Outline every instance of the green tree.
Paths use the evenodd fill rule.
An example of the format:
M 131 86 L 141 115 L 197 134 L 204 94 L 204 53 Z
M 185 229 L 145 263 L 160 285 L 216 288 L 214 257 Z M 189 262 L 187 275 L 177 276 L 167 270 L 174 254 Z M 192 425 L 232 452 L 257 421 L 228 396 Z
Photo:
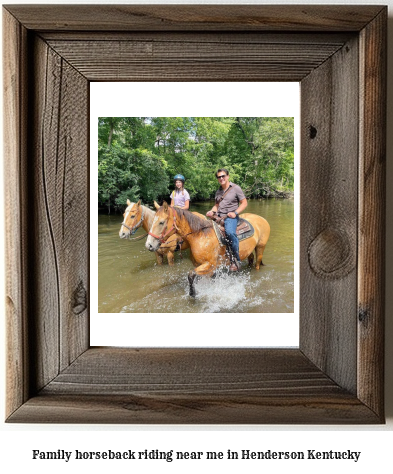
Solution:
M 217 186 L 215 171 L 223 167 L 230 171 L 231 179 L 242 186 L 248 197 L 258 197 L 285 196 L 293 190 L 294 174 L 294 118 L 279 117 L 101 117 L 98 122 L 98 150 L 99 204 L 108 208 L 124 208 L 127 199 L 134 200 L 142 199 L 146 203 L 165 200 L 169 201 L 169 194 L 173 187 L 173 175 L 180 173 L 186 176 L 186 187 L 190 193 L 192 200 L 210 199 L 214 196 Z

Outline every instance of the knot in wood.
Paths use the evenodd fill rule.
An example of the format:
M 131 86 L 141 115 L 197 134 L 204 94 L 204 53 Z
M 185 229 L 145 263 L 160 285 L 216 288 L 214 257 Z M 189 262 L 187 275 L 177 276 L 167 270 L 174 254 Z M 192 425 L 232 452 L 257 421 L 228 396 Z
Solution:
M 314 139 L 317 135 L 317 130 L 314 126 L 310 125 L 309 129 L 310 135 L 310 139 Z
M 368 326 L 368 322 L 370 318 L 370 313 L 369 309 L 364 307 L 360 307 L 358 313 L 358 317 L 359 323 L 360 323 L 364 326 L 362 327 L 366 327 Z
M 73 295 L 73 313 L 77 315 L 81 313 L 86 309 L 87 305 L 87 295 L 86 290 L 82 282 L 80 282 Z
M 351 242 L 346 233 L 335 229 L 327 228 L 317 235 L 315 239 L 310 244 L 308 250 L 309 264 L 314 273 L 322 278 L 335 279 L 341 278 L 349 274 L 355 268 L 355 254 L 351 246 Z

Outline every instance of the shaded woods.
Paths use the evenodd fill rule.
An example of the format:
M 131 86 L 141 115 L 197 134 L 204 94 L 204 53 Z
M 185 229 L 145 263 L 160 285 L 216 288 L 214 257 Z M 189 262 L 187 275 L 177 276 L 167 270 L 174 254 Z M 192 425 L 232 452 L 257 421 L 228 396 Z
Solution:
M 219 168 L 228 168 L 232 181 L 241 186 L 248 198 L 289 197 L 293 191 L 294 177 L 294 119 L 290 117 L 103 117 L 98 119 L 98 195 L 99 207 L 109 211 L 123 209 L 127 200 L 136 201 L 140 199 L 148 205 L 155 201 L 169 200 L 169 194 L 173 187 L 173 176 L 179 172 L 186 177 L 186 187 L 193 202 L 213 198 L 218 185 L 214 172 Z

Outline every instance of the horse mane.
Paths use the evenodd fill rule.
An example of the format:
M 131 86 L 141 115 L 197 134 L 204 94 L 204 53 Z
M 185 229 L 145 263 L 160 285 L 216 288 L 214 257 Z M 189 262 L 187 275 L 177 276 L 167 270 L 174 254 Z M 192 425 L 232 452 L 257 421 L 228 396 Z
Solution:
M 155 214 L 155 211 L 154 211 L 150 208 L 144 205 L 140 204 L 140 208 L 141 207 L 150 214 Z M 129 212 L 133 207 L 136 203 L 132 202 L 131 203 L 126 209 L 125 212 Z
M 155 211 L 149 207 L 141 204 L 140 206 L 150 215 L 155 215 Z
M 185 219 L 188 223 L 192 231 L 193 232 L 197 232 L 202 231 L 206 233 L 208 229 L 212 228 L 213 224 L 211 220 L 205 219 L 194 214 L 190 211 L 183 209 L 175 208 L 176 212 L 180 217 Z

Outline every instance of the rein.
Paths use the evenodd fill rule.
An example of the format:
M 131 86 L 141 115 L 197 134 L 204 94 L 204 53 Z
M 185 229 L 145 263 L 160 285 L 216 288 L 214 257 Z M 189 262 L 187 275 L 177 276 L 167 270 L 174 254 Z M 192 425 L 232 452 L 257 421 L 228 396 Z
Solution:
M 201 230 L 209 228 L 212 229 L 212 227 L 208 226 L 204 227 L 201 227 L 199 230 L 190 232 L 188 233 L 183 236 L 181 236 L 182 238 L 187 236 L 191 234 L 200 232 Z
M 142 239 L 147 237 L 148 235 L 148 233 L 147 233 L 143 235 L 138 237 L 132 238 L 127 239 L 130 241 L 137 241 L 142 240 Z
M 161 235 L 162 236 L 157 236 L 149 231 L 148 235 L 150 235 L 157 239 L 162 243 L 160 244 L 166 243 L 166 239 L 165 241 L 164 237 L 168 236 L 166 235 L 174 229 L 178 230 L 178 229 L 175 223 L 176 219 L 176 214 L 174 209 L 173 208 L 174 214 L 174 223 L 170 231 L 169 231 L 163 236 L 165 229 L 164 230 Z M 180 245 L 183 243 L 185 237 L 192 234 L 200 232 L 201 230 L 209 228 L 212 229 L 212 227 L 208 226 L 204 227 L 202 227 L 199 230 L 190 232 L 184 235 L 180 235 L 182 241 L 178 241 Z M 168 246 L 162 245 L 160 245 L 160 248 L 167 248 L 172 247 L 172 245 Z
M 177 242 L 181 245 L 182 245 L 184 241 L 183 239 L 187 236 L 194 233 L 197 233 L 204 229 L 208 228 L 213 229 L 212 227 L 208 226 L 207 227 L 203 227 L 199 230 L 197 231 L 193 231 L 186 234 L 184 236 L 180 236 L 181 238 L 182 239 Z M 164 248 L 169 248 L 174 244 L 166 246 L 161 244 L 159 248 L 161 249 Z M 148 234 L 158 239 L 159 238 L 152 234 Z M 166 240 L 164 240 L 163 243 L 166 243 Z

